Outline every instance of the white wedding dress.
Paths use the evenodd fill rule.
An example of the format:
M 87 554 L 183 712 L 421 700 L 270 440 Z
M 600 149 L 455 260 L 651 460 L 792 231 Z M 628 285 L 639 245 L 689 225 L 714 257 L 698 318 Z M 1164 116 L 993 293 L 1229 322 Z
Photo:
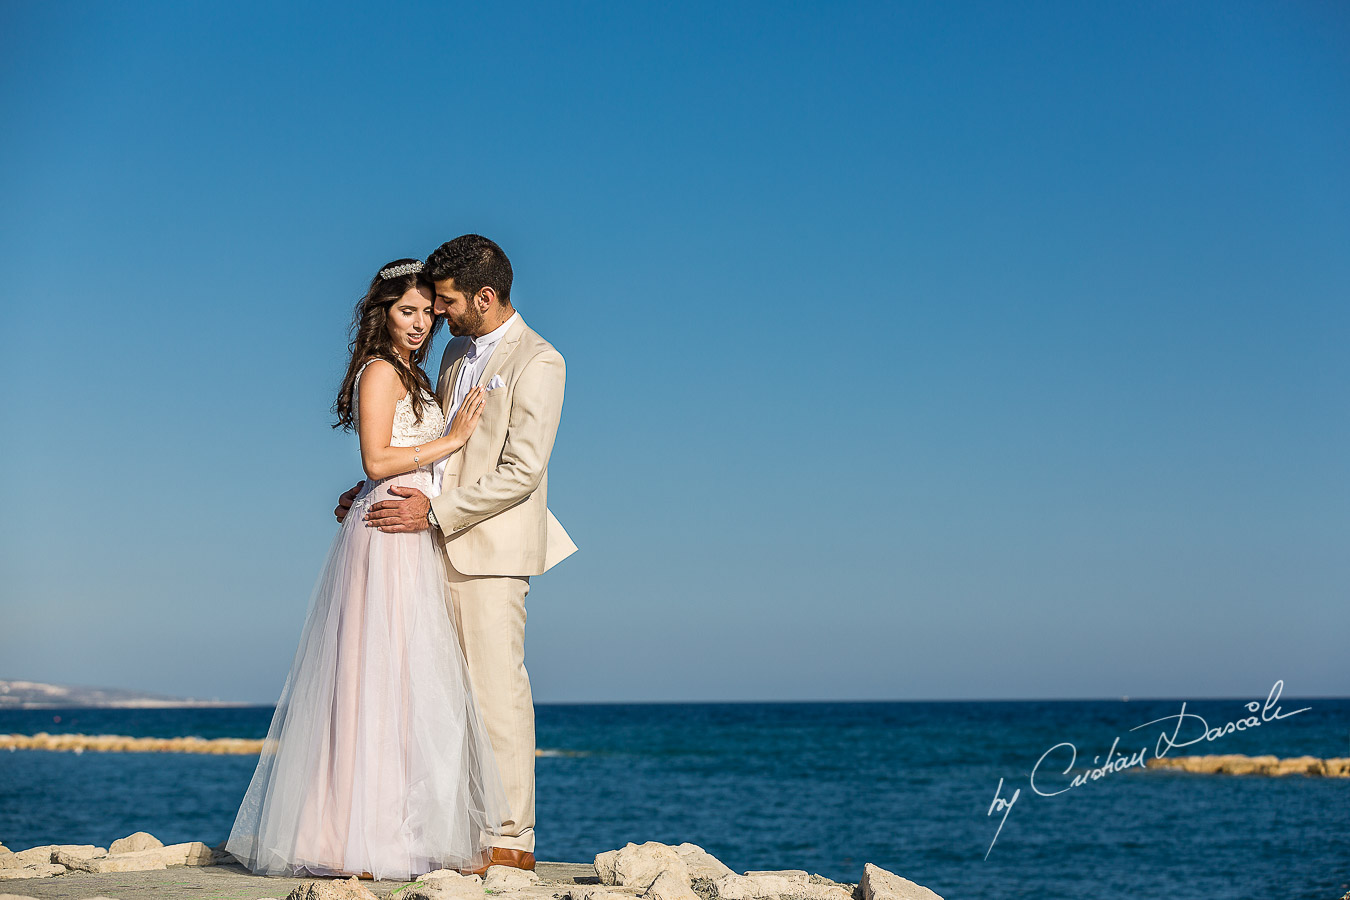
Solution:
M 431 466 L 364 485 L 335 538 L 313 593 L 299 644 L 253 775 L 225 848 L 253 873 L 284 875 L 346 875 L 367 872 L 380 879 L 407 880 L 434 869 L 476 866 L 484 861 L 508 809 L 492 748 L 473 696 L 448 594 L 442 556 L 431 531 L 388 534 L 366 526 L 362 517 L 373 503 L 390 498 L 389 487 L 411 485 L 430 495 Z M 392 445 L 413 447 L 441 436 L 445 420 L 434 397 L 429 397 L 420 424 L 415 421 L 410 396 L 396 405 Z

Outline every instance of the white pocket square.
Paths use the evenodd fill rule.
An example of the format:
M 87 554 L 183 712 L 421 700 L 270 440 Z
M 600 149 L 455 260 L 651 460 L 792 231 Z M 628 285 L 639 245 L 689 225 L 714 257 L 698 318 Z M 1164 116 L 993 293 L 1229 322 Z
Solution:
M 485 387 L 485 391 L 491 391 L 505 386 L 504 382 L 499 375 L 494 375 Z

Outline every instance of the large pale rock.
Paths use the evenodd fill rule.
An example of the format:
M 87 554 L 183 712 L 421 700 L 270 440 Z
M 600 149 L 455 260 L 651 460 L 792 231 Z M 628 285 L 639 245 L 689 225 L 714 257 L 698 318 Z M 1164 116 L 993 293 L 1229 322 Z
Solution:
M 57 849 L 55 845 L 41 845 L 12 853 L 0 861 L 0 866 L 8 868 L 16 868 L 45 863 L 50 863 L 53 852 Z
M 729 874 L 734 874 L 733 870 L 698 845 L 686 842 L 678 845 L 674 848 L 677 854 L 685 864 L 691 878 L 705 878 L 713 880 Z
M 84 864 L 95 858 L 100 858 L 102 854 L 95 854 L 79 850 L 58 849 L 52 853 L 52 862 L 62 865 L 69 869 L 86 871 Z
M 168 864 L 163 855 L 163 848 L 89 858 L 66 856 L 70 869 L 98 874 L 160 870 L 167 868 Z
M 65 874 L 67 870 L 63 865 L 48 863 L 38 863 L 24 866 L 7 868 L 3 870 L 3 877 L 7 879 L 18 879 L 45 878 Z
M 399 897 L 403 900 L 485 900 L 483 880 L 479 875 L 464 875 L 454 870 L 442 869 L 424 874 L 415 880 Z
M 508 892 L 529 888 L 539 883 L 539 876 L 533 871 L 520 869 L 512 866 L 492 865 L 486 872 L 483 880 L 482 891 L 487 892 Z
M 602 885 L 615 885 L 615 861 L 618 855 L 619 850 L 609 850 L 596 855 L 594 862 L 594 867 Z
M 203 842 L 194 841 L 159 847 L 159 852 L 163 854 L 167 865 L 205 866 L 215 864 L 218 855 Z
M 677 874 L 672 869 L 664 869 L 659 873 L 643 895 L 647 900 L 701 900 L 692 889 L 689 881 Z
M 162 841 L 150 834 L 142 831 L 134 833 L 126 837 L 113 841 L 108 852 L 113 854 L 133 852 L 164 847 Z
M 0 845 L 0 869 L 12 867 L 19 867 L 25 864 L 18 860 L 17 855 L 12 851 Z
M 793 895 L 811 900 L 852 900 L 853 894 L 851 887 L 847 887 L 834 882 L 813 880 L 802 887 Z
M 723 876 L 713 882 L 713 892 L 716 900 L 851 900 L 851 892 L 839 884 L 813 882 L 809 876 L 800 877 L 799 870 L 787 870 L 788 874 L 772 873 Z
M 474 874 L 465 874 L 453 869 L 438 869 L 424 874 L 413 880 L 426 880 L 447 879 L 453 881 L 461 881 L 473 883 L 481 886 L 482 882 L 481 876 Z
M 759 877 L 772 876 L 784 878 L 791 882 L 799 884 L 806 884 L 810 882 L 810 878 L 809 873 L 804 870 L 754 870 L 743 873 L 748 877 Z
M 657 842 L 649 841 L 639 845 L 631 842 L 619 850 L 614 859 L 614 884 L 647 890 L 663 871 L 668 871 L 688 885 L 691 881 L 690 873 L 684 861 L 673 847 Z
M 940 896 L 931 890 L 872 864 L 865 864 L 861 884 L 864 900 L 943 900 Z
M 795 883 L 786 878 L 774 875 L 737 875 L 733 874 L 716 879 L 713 884 L 714 896 L 720 900 L 775 900 L 791 891 Z
M 346 880 L 322 882 L 312 881 L 304 882 L 292 890 L 285 900 L 379 900 L 355 875 Z
M 444 881 L 476 888 L 481 891 L 483 884 L 483 878 L 476 874 L 464 874 L 452 869 L 441 869 L 432 871 L 420 876 L 414 880 L 429 881 Z
M 56 844 L 58 845 L 41 845 L 14 853 L 13 857 L 9 862 L 9 866 L 19 865 L 24 866 L 52 863 L 56 854 L 62 851 L 85 857 L 92 857 L 106 854 L 106 849 L 90 845 Z
M 20 895 L 8 893 L 0 893 L 0 900 L 38 900 L 38 898 L 34 898 L 26 895 Z

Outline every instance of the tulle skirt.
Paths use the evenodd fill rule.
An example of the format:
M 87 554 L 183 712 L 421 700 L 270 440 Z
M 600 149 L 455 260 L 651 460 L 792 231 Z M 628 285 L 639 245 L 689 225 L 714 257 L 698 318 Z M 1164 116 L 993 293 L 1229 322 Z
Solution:
M 372 503 L 389 498 L 388 487 L 405 484 L 429 492 L 428 468 L 365 485 L 334 540 L 313 593 L 299 645 L 273 717 L 260 758 L 225 848 L 255 874 L 339 875 L 369 872 L 376 878 L 406 880 L 435 869 L 475 866 L 484 861 L 508 809 L 489 738 L 475 703 L 448 596 L 443 559 L 431 532 L 392 534 L 367 527 L 361 519 Z

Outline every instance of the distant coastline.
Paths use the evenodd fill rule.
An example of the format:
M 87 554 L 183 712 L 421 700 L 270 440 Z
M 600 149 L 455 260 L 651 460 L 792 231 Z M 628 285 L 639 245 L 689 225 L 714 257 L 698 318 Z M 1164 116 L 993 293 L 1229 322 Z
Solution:
M 241 707 L 255 705 L 243 702 L 170 696 L 115 688 L 100 688 L 71 685 L 60 685 L 20 680 L 0 680 L 0 710 L 95 708 L 172 708 L 195 707 Z

